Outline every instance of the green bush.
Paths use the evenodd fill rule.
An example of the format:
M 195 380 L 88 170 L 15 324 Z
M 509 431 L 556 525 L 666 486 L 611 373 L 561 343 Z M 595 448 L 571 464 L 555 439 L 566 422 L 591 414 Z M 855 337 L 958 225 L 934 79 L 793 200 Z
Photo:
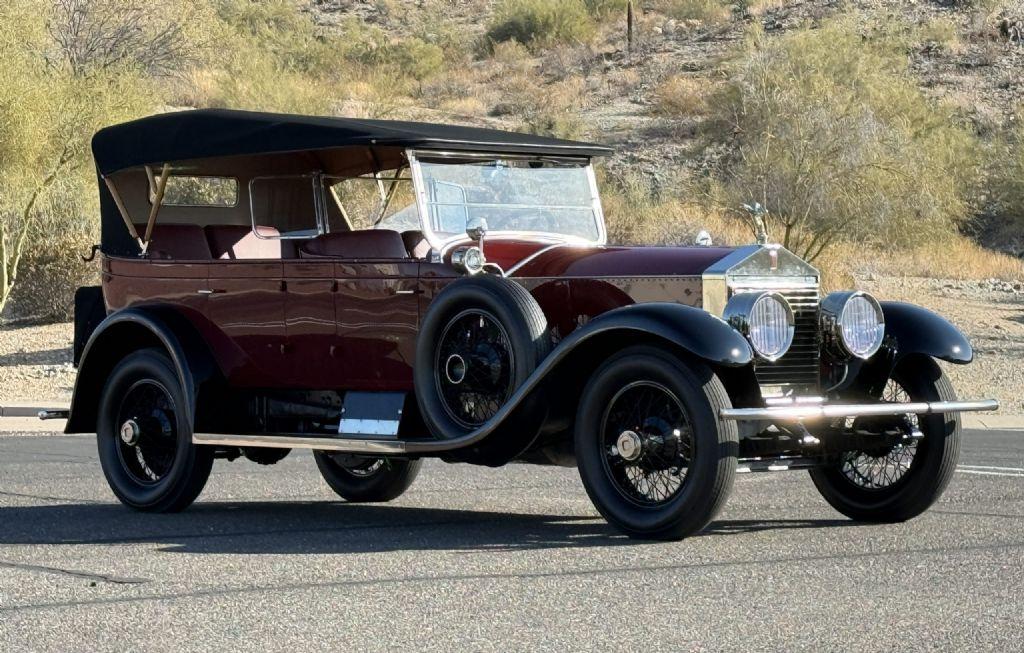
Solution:
M 978 146 L 970 131 L 957 124 L 952 112 L 924 97 L 910 73 L 904 47 L 886 34 L 863 34 L 852 18 L 838 18 L 817 29 L 804 29 L 770 40 L 757 29 L 750 34 L 741 57 L 732 65 L 727 86 L 710 104 L 723 109 L 722 139 L 735 134 L 737 148 L 723 175 L 727 203 L 759 202 L 770 210 L 774 235 L 806 257 L 815 258 L 834 240 L 845 239 L 897 246 L 949 235 L 971 215 L 970 194 L 978 172 Z
M 533 48 L 541 48 L 560 43 L 585 42 L 593 36 L 596 27 L 583 0 L 561 0 L 554 2 L 547 0 L 502 0 L 495 10 L 494 17 L 486 33 L 487 42 L 491 44 L 514 40 Z

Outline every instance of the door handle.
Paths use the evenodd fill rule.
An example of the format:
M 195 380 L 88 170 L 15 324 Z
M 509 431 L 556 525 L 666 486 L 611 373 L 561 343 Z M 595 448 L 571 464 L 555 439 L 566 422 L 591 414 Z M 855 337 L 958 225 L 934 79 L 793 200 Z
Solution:
M 400 295 L 415 295 L 420 293 L 420 290 L 416 289 L 396 289 L 393 294 Z
M 220 294 L 226 291 L 219 289 L 199 289 L 196 294 L 205 295 Z

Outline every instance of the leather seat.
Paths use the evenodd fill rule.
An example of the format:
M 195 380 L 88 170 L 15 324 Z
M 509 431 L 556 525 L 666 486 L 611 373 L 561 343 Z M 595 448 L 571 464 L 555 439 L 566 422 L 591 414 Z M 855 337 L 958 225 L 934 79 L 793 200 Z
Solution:
M 192 224 L 158 224 L 154 225 L 148 251 L 150 259 L 169 260 L 208 260 L 212 258 L 206 237 L 201 226 Z M 146 225 L 137 225 L 137 229 L 140 236 L 144 236 Z
M 401 236 L 396 230 L 363 230 L 348 232 L 335 232 L 321 235 L 302 244 L 299 251 L 300 257 L 305 258 L 389 259 L 405 259 L 410 258 Z
M 431 251 L 431 245 L 426 239 L 422 231 L 418 230 L 408 230 L 402 232 L 401 236 L 406 249 L 410 256 L 417 259 L 426 259 Z
M 289 249 L 292 245 L 290 241 L 279 239 L 279 232 L 276 228 L 267 226 L 256 226 L 258 234 L 248 225 L 216 225 L 204 227 L 212 258 L 221 259 L 277 259 L 288 258 Z

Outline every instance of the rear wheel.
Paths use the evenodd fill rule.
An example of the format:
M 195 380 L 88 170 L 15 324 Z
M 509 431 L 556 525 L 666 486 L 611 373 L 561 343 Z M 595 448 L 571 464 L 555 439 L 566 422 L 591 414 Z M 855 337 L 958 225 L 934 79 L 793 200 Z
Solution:
M 342 498 L 350 502 L 385 502 L 395 499 L 408 489 L 418 474 L 422 464 L 421 460 L 405 460 L 385 458 L 372 458 L 315 450 L 314 455 L 318 468 L 327 484 Z
M 719 410 L 732 405 L 719 379 L 702 363 L 685 363 L 665 350 L 643 346 L 626 349 L 601 366 L 586 386 L 576 417 L 575 446 L 581 478 L 590 498 L 604 517 L 612 524 L 630 536 L 657 539 L 677 539 L 698 532 L 714 518 L 727 499 L 735 476 L 738 435 L 735 423 L 718 419 Z
M 906 423 L 921 432 L 924 438 L 912 439 L 878 449 L 846 452 L 832 465 L 811 470 L 811 477 L 823 497 L 838 511 L 855 520 L 871 522 L 899 522 L 913 518 L 925 511 L 941 496 L 953 476 L 959 454 L 961 429 L 959 414 L 906 415 Z M 921 356 L 903 359 L 884 388 L 881 400 L 890 402 L 955 401 L 956 395 L 951 384 L 937 363 L 930 358 Z
M 186 399 L 176 372 L 170 360 L 160 350 L 148 349 L 130 354 L 116 366 L 108 380 L 101 396 L 97 429 L 97 446 L 102 469 L 110 487 L 121 502 L 135 509 L 154 512 L 172 512 L 184 509 L 199 496 L 210 474 L 213 458 L 213 449 L 192 444 L 192 427 L 184 410 Z

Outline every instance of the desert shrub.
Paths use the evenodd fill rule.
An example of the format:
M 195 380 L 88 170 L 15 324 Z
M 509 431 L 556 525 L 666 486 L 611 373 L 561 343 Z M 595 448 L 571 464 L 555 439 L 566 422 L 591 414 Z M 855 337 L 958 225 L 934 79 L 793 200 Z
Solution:
M 741 221 L 703 202 L 696 201 L 700 194 L 679 190 L 686 186 L 673 179 L 659 187 L 650 176 L 635 172 L 612 175 L 599 168 L 602 193 L 602 201 L 608 233 L 608 241 L 613 244 L 652 245 L 681 245 L 692 244 L 699 231 L 705 230 L 710 233 L 715 244 L 741 244 L 750 242 L 749 230 Z
M 658 113 L 673 118 L 687 118 L 702 115 L 707 111 L 708 85 L 707 80 L 700 80 L 682 75 L 672 75 L 661 82 L 655 92 L 656 103 L 655 108 Z
M 61 246 L 61 238 L 75 233 L 80 240 L 92 241 L 95 230 L 96 179 L 89 150 L 90 138 L 100 127 L 151 112 L 157 93 L 144 74 L 150 67 L 132 55 L 116 59 L 68 58 L 58 35 L 66 16 L 46 0 L 11 0 L 0 14 L 0 179 L 4 180 L 0 190 L 0 312 L 5 309 L 14 292 L 25 282 L 38 289 L 36 300 L 55 306 L 63 306 L 67 289 L 76 279 L 35 283 L 42 269 L 39 263 L 41 255 L 70 260 L 71 252 Z
M 627 8 L 628 0 L 584 0 L 585 5 L 589 13 L 597 19 L 603 20 L 620 14 L 624 19 Z M 634 9 L 638 11 L 638 3 L 634 3 Z
M 736 150 L 725 171 L 725 199 L 732 205 L 756 200 L 770 210 L 773 236 L 811 260 L 836 240 L 845 239 L 895 246 L 951 235 L 970 213 L 970 193 L 978 171 L 977 145 L 969 131 L 957 124 L 949 110 L 926 99 L 908 72 L 906 54 L 886 35 L 861 35 L 852 19 L 838 18 L 815 30 L 803 29 L 769 41 L 758 29 L 749 34 L 745 50 L 729 71 L 730 81 L 714 101 L 724 109 L 723 134 L 735 135 Z
M 663 13 L 673 18 L 681 20 L 696 20 L 709 23 L 720 23 L 728 21 L 731 16 L 731 4 L 720 0 L 660 0 L 653 6 Z
M 921 42 L 940 48 L 949 52 L 957 52 L 962 48 L 956 24 L 950 19 L 946 17 L 936 17 L 923 25 L 918 31 L 918 37 Z
M 1024 125 L 1019 125 L 1005 140 L 1001 147 L 996 148 L 989 163 L 995 194 L 995 206 L 996 220 L 1018 234 L 1024 232 Z
M 583 0 L 561 0 L 555 3 L 548 0 L 503 0 L 498 5 L 485 36 L 486 41 L 490 47 L 497 43 L 513 40 L 533 48 L 543 48 L 558 43 L 583 42 L 592 37 L 596 27 Z

